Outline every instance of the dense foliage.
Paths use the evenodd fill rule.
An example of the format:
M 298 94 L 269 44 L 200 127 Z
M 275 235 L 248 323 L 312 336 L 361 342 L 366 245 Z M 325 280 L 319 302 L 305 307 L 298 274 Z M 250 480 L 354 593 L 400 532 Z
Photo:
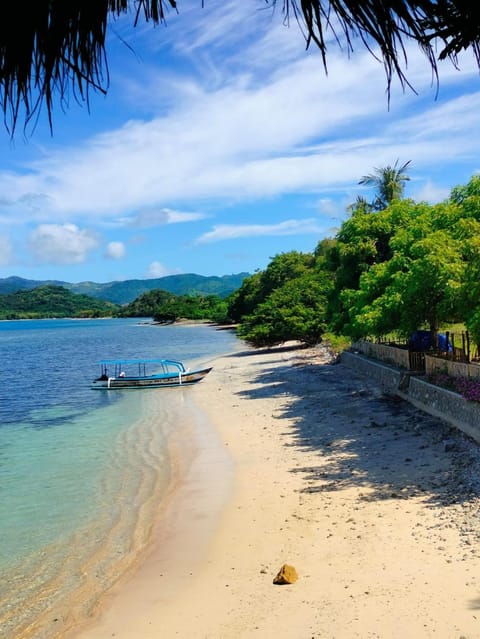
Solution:
M 268 346 L 291 340 L 297 340 L 304 343 L 313 345 L 321 341 L 322 336 L 326 329 L 325 319 L 326 303 L 326 287 L 323 279 L 318 277 L 314 270 L 288 280 L 283 284 L 271 291 L 261 303 L 255 308 L 251 314 L 244 317 L 238 331 L 239 335 L 257 346 Z
M 26 319 L 49 318 L 63 318 L 67 317 L 84 318 L 112 316 L 118 311 L 116 305 L 83 295 L 74 294 L 62 287 L 51 285 L 46 285 L 30 290 L 25 290 L 0 296 L 0 319 Z
M 136 300 L 119 311 L 119 315 L 126 317 L 152 317 L 155 321 L 163 323 L 173 322 L 180 319 L 201 320 L 208 320 L 218 322 L 223 322 L 227 320 L 227 303 L 225 299 L 215 295 L 177 295 L 164 290 L 158 289 L 140 295 Z
M 376 206 L 365 204 L 366 200 L 360 199 L 350 208 L 351 216 L 341 225 L 335 237 L 322 240 L 312 254 L 286 253 L 275 256 L 265 270 L 246 278 L 240 289 L 229 298 L 229 316 L 240 324 L 239 334 L 256 346 L 274 345 L 293 338 L 308 344 L 320 341 L 325 331 L 355 339 L 363 337 L 378 337 L 392 333 L 407 336 L 417 329 L 425 328 L 435 333 L 444 323 L 461 322 L 467 326 L 476 345 L 480 344 L 480 176 L 474 176 L 467 185 L 454 187 L 447 201 L 434 205 L 401 198 L 402 190 L 391 187 L 392 197 L 380 211 L 378 197 L 374 200 Z M 407 179 L 404 173 L 399 172 L 399 180 Z
M 268 346 L 294 339 L 309 344 L 318 343 L 325 329 L 326 296 L 329 284 L 317 270 L 317 261 L 314 255 L 293 251 L 275 256 L 265 270 L 246 279 L 238 291 L 231 296 L 229 302 L 229 316 L 235 321 L 240 321 L 239 335 L 253 344 L 259 346 Z

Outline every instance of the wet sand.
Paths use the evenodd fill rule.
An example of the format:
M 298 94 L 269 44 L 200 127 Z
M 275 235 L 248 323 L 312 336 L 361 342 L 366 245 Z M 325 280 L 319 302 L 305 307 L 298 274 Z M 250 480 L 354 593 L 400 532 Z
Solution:
M 175 488 L 155 529 L 148 554 L 141 565 L 116 587 L 90 624 L 74 635 L 83 639 L 172 637 L 226 639 L 255 637 L 344 639 L 357 638 L 480 638 L 480 453 L 478 445 L 456 431 L 398 399 L 385 397 L 373 382 L 332 361 L 326 348 L 304 349 L 291 346 L 257 352 L 249 349 L 218 359 L 211 374 L 190 392 L 205 417 L 200 439 L 195 442 L 179 467 Z M 271 582 L 283 563 L 294 565 L 300 578 L 293 585 L 276 586 Z

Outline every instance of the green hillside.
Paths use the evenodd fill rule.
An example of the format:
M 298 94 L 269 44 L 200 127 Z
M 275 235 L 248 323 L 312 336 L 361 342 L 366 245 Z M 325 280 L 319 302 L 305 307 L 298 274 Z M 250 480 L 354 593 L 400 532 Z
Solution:
M 152 279 L 139 279 L 101 283 L 89 282 L 71 283 L 59 281 L 43 281 L 30 280 L 12 276 L 8 278 L 0 279 L 0 295 L 23 290 L 33 289 L 43 285 L 61 286 L 77 294 L 90 296 L 121 305 L 128 304 L 144 293 L 157 289 L 161 289 L 177 295 L 192 295 L 196 294 L 209 295 L 215 295 L 225 298 L 239 288 L 248 273 L 241 273 L 232 275 L 216 276 L 203 276 L 195 274 L 181 274 Z
M 78 318 L 112 316 L 117 310 L 117 306 L 109 302 L 105 302 L 89 296 L 75 294 L 63 287 L 54 285 L 44 285 L 33 289 L 0 295 L 0 319 L 29 319 L 74 317 Z
M 30 290 L 41 286 L 48 285 L 62 286 L 69 289 L 69 284 L 65 282 L 48 280 L 48 281 L 26 279 L 15 276 L 5 278 L 0 278 L 0 294 L 14 293 L 23 290 Z

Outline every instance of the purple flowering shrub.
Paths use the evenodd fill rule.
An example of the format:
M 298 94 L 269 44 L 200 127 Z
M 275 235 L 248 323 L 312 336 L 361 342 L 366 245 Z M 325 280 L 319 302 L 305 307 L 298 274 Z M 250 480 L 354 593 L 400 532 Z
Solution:
M 459 394 L 467 400 L 472 401 L 480 402 L 480 378 L 458 377 L 453 377 L 445 373 L 436 373 L 427 377 L 428 382 L 446 389 L 450 390 Z
M 480 380 L 473 378 L 455 378 L 455 386 L 458 393 L 468 400 L 480 402 Z

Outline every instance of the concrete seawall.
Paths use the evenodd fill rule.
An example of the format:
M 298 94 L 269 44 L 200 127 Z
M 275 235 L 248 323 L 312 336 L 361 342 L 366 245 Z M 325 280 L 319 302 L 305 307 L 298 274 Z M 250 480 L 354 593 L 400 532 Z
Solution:
M 469 401 L 458 394 L 428 383 L 419 375 L 398 369 L 382 362 L 368 358 L 362 355 L 346 351 L 341 354 L 340 359 L 341 363 L 362 375 L 371 379 L 376 383 L 380 385 L 386 394 L 396 395 L 409 402 L 421 410 L 446 422 L 457 428 L 480 443 L 480 403 Z
M 372 379 L 381 386 L 387 394 L 396 394 L 397 390 L 405 387 L 405 372 L 386 363 L 372 359 L 360 354 L 344 351 L 341 355 L 341 363 L 363 375 Z

